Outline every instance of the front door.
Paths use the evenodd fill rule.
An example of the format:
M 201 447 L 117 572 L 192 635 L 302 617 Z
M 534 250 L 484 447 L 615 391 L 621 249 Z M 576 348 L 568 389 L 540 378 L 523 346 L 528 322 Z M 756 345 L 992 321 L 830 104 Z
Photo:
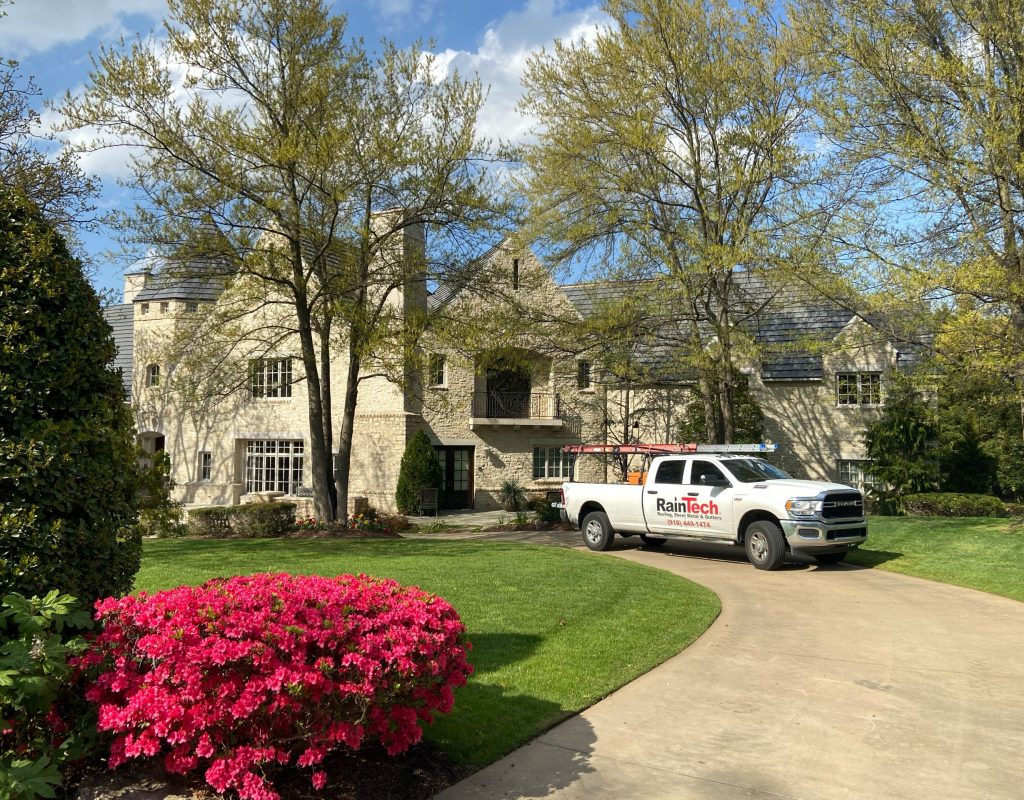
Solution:
M 473 446 L 443 446 L 435 448 L 442 474 L 441 486 L 438 500 L 441 509 L 462 509 L 471 508 L 473 504 Z

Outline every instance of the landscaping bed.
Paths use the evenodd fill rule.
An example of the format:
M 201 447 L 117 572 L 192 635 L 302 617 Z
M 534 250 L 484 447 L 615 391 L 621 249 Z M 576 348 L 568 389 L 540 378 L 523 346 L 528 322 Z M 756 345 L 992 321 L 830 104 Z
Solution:
M 366 573 L 417 586 L 445 598 L 457 609 L 467 629 L 475 671 L 467 685 L 457 690 L 454 710 L 425 729 L 425 741 L 403 756 L 377 759 L 372 749 L 331 757 L 326 796 L 418 797 L 412 787 L 422 787 L 425 797 L 492 761 L 680 651 L 702 633 L 720 611 L 717 599 L 710 591 L 662 571 L 564 549 L 521 544 L 424 539 L 372 540 L 325 537 L 248 540 L 181 539 L 147 541 L 136 587 L 150 592 L 183 584 L 197 584 L 212 577 L 268 571 L 326 575 Z M 307 779 L 282 775 L 288 798 L 314 796 Z

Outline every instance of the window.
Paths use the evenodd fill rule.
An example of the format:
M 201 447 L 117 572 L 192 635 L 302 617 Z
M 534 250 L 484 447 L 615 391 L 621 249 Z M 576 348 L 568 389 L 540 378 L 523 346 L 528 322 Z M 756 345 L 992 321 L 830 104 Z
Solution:
M 168 313 L 170 304 L 166 301 L 162 301 L 159 305 L 160 311 L 162 313 Z
M 881 405 L 881 373 L 837 373 L 836 380 L 837 405 Z
M 202 481 L 210 481 L 212 473 L 212 453 L 208 452 L 199 452 L 199 479 Z
M 707 461 L 695 460 L 691 462 L 691 469 L 689 483 L 691 485 L 711 485 L 707 480 L 727 480 L 726 477 L 716 465 Z
M 445 371 L 446 361 L 444 356 L 440 354 L 432 354 L 429 359 L 428 366 L 428 385 L 432 387 L 440 387 L 446 385 L 446 378 Z
M 245 477 L 245 489 L 246 493 L 278 491 L 294 495 L 302 484 L 304 441 L 255 440 L 247 442 Z
M 577 363 L 577 387 L 581 390 L 589 390 L 591 387 L 591 362 L 584 360 L 579 360 Z
M 683 460 L 671 460 L 669 461 L 664 461 L 660 464 L 655 477 L 655 483 L 664 484 L 683 484 L 683 472 L 686 462 Z
M 533 479 L 548 478 L 571 478 L 575 461 L 575 454 L 562 452 L 561 446 L 539 446 L 533 448 Z
M 283 358 L 281 359 L 256 359 L 250 362 L 250 390 L 252 398 L 283 398 L 292 396 L 292 358 Z
M 140 303 L 140 313 L 143 315 L 147 315 L 149 312 L 149 303 Z
M 151 387 L 159 386 L 160 382 L 160 367 L 156 364 L 149 364 L 146 369 L 146 386 Z
M 866 468 L 870 462 L 866 460 L 839 460 L 838 465 L 838 482 L 866 491 L 881 488 L 881 483 L 878 478 L 867 473 Z
M 199 305 L 197 301 L 185 301 L 185 308 L 186 312 L 191 313 L 197 313 L 199 309 Z
M 512 272 L 512 288 L 517 291 L 520 287 L 520 282 L 519 259 L 513 259 Z

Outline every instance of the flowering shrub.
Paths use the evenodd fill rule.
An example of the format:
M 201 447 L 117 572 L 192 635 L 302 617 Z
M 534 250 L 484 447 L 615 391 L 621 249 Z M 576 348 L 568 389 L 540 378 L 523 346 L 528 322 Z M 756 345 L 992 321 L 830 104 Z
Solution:
M 463 684 L 472 669 L 466 659 L 465 628 L 450 604 L 417 588 L 363 575 L 330 578 L 279 573 L 211 580 L 202 586 L 100 601 L 96 616 L 103 628 L 76 666 L 95 677 L 86 696 L 98 705 L 99 729 L 115 734 L 108 763 L 113 768 L 130 759 L 162 755 L 167 771 L 182 774 L 203 768 L 206 781 L 219 792 L 234 788 L 244 800 L 271 800 L 279 797 L 262 773 L 271 766 L 291 764 L 312 768 L 312 784 L 319 790 L 327 776 L 317 767 L 329 752 L 344 746 L 355 749 L 368 740 L 380 741 L 390 755 L 402 752 L 422 738 L 421 724 L 452 709 L 454 688 Z
M 300 530 L 313 531 L 322 529 L 325 526 L 314 517 L 310 516 L 296 519 L 294 526 L 294 530 Z
M 369 507 L 363 513 L 352 515 L 349 519 L 349 527 L 354 530 L 373 531 L 382 531 L 387 529 L 384 524 L 380 519 L 378 513 L 375 508 Z

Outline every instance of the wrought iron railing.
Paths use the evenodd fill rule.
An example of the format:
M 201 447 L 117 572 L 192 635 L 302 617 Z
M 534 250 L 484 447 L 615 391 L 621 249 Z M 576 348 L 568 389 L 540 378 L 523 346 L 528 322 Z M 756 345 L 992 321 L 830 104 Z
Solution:
M 557 393 L 500 392 L 489 391 L 473 393 L 473 416 L 477 418 L 518 419 L 557 419 L 559 415 L 559 397 Z

